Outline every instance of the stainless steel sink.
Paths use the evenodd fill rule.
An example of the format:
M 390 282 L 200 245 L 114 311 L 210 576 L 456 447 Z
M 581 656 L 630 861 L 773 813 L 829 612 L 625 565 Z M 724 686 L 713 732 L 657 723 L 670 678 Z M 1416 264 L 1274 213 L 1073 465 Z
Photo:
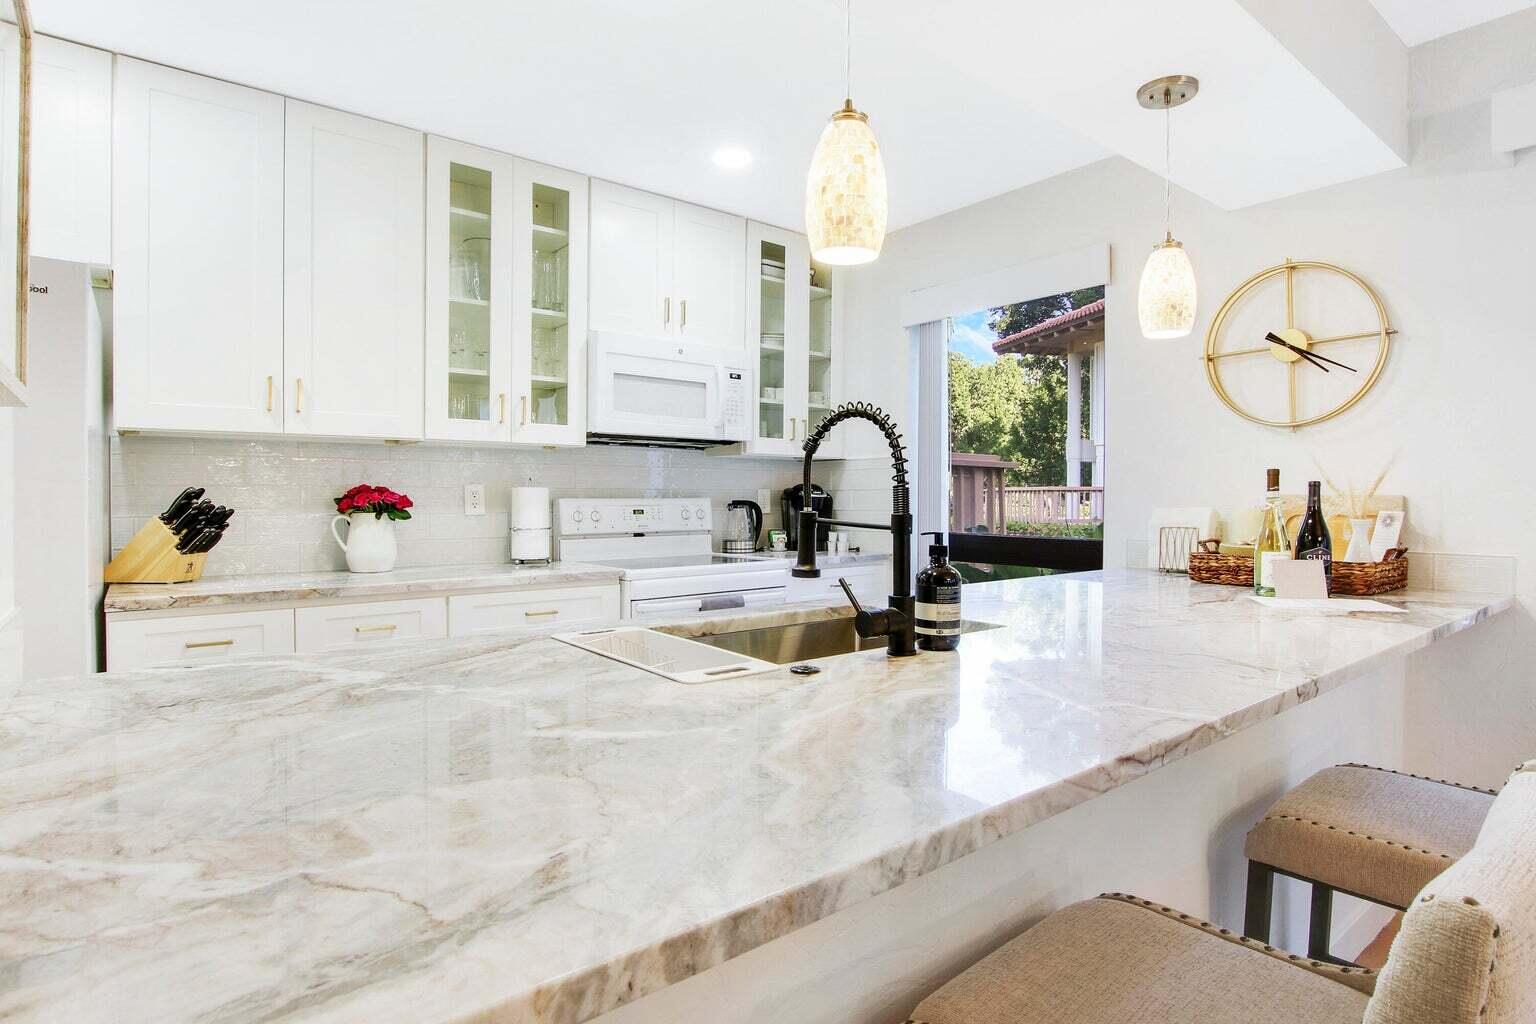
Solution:
M 855 631 L 853 617 L 779 625 L 691 638 L 701 643 L 777 664 L 787 664 L 886 647 L 885 637 L 860 638 Z M 969 620 L 963 620 L 962 633 L 999 628 L 996 624 Z

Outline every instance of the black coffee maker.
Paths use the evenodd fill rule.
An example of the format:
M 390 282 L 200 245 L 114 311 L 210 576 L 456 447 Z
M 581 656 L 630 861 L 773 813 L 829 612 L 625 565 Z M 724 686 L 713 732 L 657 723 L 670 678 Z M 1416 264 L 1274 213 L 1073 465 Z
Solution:
M 803 484 L 797 484 L 782 491 L 781 505 L 782 517 L 786 529 L 789 550 L 793 551 L 798 543 L 799 513 L 805 508 Z M 812 508 L 822 518 L 830 518 L 833 511 L 833 499 L 829 492 L 817 484 L 812 484 L 811 494 Z M 817 532 L 817 550 L 826 550 L 830 525 L 819 522 Z

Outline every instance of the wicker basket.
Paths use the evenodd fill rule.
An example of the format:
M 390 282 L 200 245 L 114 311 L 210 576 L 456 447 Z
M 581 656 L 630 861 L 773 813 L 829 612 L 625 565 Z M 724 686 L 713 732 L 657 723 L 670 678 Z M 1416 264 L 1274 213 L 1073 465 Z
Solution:
M 1333 561 L 1330 595 L 1356 597 L 1374 596 L 1403 589 L 1408 585 L 1408 558 L 1401 557 L 1387 562 L 1355 562 Z M 1189 556 L 1189 578 L 1195 582 L 1248 587 L 1253 586 L 1253 559 L 1244 557 L 1197 551 Z
M 1253 558 L 1201 551 L 1190 553 L 1188 572 L 1190 579 L 1196 582 L 1223 585 L 1253 587 Z

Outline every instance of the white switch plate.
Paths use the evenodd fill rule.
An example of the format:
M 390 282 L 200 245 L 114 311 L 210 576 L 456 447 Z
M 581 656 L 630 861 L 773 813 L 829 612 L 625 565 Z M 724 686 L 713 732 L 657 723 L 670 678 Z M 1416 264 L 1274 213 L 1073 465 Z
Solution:
M 486 514 L 484 498 L 484 486 L 479 483 L 470 483 L 465 485 L 464 492 L 464 514 L 470 516 L 482 516 Z

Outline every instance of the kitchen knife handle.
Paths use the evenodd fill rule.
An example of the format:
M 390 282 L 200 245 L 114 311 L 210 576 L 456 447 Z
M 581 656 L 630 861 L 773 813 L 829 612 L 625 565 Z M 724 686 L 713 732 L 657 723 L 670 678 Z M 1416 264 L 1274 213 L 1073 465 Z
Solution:
M 268 375 L 266 379 L 267 396 L 266 403 L 266 412 L 273 412 L 274 396 L 274 376 Z
M 303 382 L 301 377 L 296 377 L 296 395 L 295 410 L 296 414 L 302 414 Z
M 506 420 L 506 393 L 499 393 L 499 423 L 505 424 Z

